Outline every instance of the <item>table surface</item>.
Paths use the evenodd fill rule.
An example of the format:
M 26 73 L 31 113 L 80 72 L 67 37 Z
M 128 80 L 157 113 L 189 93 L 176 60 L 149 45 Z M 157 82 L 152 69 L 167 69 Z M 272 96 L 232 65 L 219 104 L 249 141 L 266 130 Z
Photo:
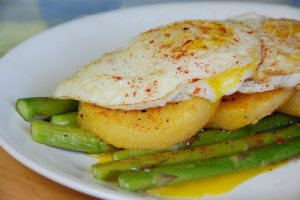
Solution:
M 80 16 L 102 12 L 107 10 L 128 7 L 142 4 L 159 2 L 168 0 L 144 0 L 140 1 L 134 0 L 88 0 L 72 0 L 72 4 L 69 0 L 0 0 L 0 37 L 6 40 L 0 39 L 0 58 L 8 51 L 19 43 L 36 34 L 51 27 Z M 75 191 L 47 179 L 27 168 L 21 164 L 7 153 L 0 147 L 0 200 L 22 200 L 28 199 L 33 200 L 37 199 L 42 200 L 50 199 L 61 200 L 59 199 L 93 200 L 94 198 Z M 296 0 L 264 0 L 265 2 L 284 3 L 289 3 L 295 5 L 300 3 Z
M 95 200 L 96 198 L 91 197 L 68 188 L 52 181 L 36 173 L 24 166 L 12 157 L 0 147 L 0 199 L 3 200 L 61 200 L 75 199 L 78 200 Z

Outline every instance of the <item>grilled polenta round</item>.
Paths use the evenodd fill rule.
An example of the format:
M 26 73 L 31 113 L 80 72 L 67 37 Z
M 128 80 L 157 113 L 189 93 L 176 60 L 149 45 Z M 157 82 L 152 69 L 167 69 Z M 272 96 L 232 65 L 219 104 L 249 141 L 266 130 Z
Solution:
M 134 110 L 130 111 L 120 110 L 115 110 L 102 107 L 87 103 L 80 103 L 79 108 L 78 121 L 81 127 L 96 134 L 105 141 L 119 148 L 134 149 L 162 149 L 178 143 L 190 138 L 205 125 L 214 114 L 217 107 L 218 103 L 211 103 L 210 101 L 197 97 L 193 97 L 192 99 L 176 103 L 169 103 L 163 107 L 152 108 L 145 110 Z
M 236 93 L 232 95 L 223 98 L 214 116 L 211 120 L 206 126 L 206 127 L 222 129 L 227 130 L 234 130 L 245 126 L 249 124 L 253 124 L 255 123 L 264 117 L 271 114 L 283 104 L 294 94 L 294 90 L 280 89 L 265 92 L 248 94 Z
M 286 114 L 298 117 L 300 117 L 300 91 L 297 91 L 294 95 L 279 108 L 278 111 Z

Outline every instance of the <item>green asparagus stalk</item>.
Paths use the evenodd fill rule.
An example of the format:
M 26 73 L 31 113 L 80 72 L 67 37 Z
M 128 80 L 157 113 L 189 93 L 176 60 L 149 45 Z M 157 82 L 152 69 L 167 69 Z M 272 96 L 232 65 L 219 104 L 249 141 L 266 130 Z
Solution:
M 276 113 L 274 114 L 266 117 L 262 119 L 255 124 L 251 124 L 244 127 L 231 132 L 218 130 L 206 130 L 202 132 L 200 132 L 198 136 L 191 146 L 193 147 L 197 147 L 211 144 L 223 141 L 225 141 L 242 138 L 243 137 L 256 134 L 265 132 L 275 130 L 279 128 L 287 127 L 294 124 L 298 122 L 300 122 L 300 118 L 289 116 L 280 113 Z
M 46 122 L 36 121 L 32 121 L 31 126 L 31 135 L 33 140 L 37 142 L 45 144 L 50 146 L 55 147 L 71 150 L 84 152 L 89 153 L 100 153 L 114 151 L 115 149 L 114 147 L 106 143 L 98 138 L 95 134 L 82 130 L 83 129 L 67 126 L 57 125 Z
M 92 171 L 94 176 L 99 179 L 109 180 L 114 178 L 121 173 L 128 171 L 134 171 L 162 166 L 182 163 L 214 158 L 227 156 L 243 152 L 266 145 L 273 143 L 277 141 L 282 141 L 300 136 L 300 125 L 295 125 L 284 129 L 281 129 L 271 132 L 264 133 L 256 135 L 249 136 L 244 138 L 214 144 L 200 147 L 182 150 L 175 152 L 170 152 L 161 154 L 151 155 L 134 159 L 128 160 L 114 161 L 103 163 L 99 163 L 92 165 Z
M 169 148 L 161 150 L 125 150 L 117 151 L 112 154 L 112 160 L 122 160 L 134 158 L 147 155 L 168 152 L 175 151 L 183 149 L 190 147 L 196 147 L 213 144 L 218 142 L 231 140 L 238 139 L 243 137 L 260 133 L 274 130 L 280 128 L 286 127 L 294 124 L 300 122 L 300 118 L 297 118 L 278 113 L 274 114 L 266 117 L 255 124 L 244 127 L 231 132 L 219 130 L 215 130 L 211 129 L 201 131 L 199 134 L 190 141 L 185 141 L 181 143 L 175 145 Z
M 193 180 L 235 172 L 250 168 L 255 168 L 270 164 L 279 162 L 290 159 L 300 154 L 300 136 L 298 138 L 281 143 L 275 143 L 252 151 L 234 155 L 229 157 L 223 157 L 221 158 L 182 164 L 155 168 L 153 169 L 136 172 L 131 172 L 120 175 L 118 179 L 119 186 L 123 189 L 131 191 L 137 191 L 167 185 L 177 184 Z
M 69 112 L 71 113 L 67 113 L 56 115 L 51 116 L 50 121 L 50 122 L 54 124 L 63 125 L 78 126 L 77 120 L 77 116 L 78 112 Z
M 66 99 L 58 99 L 47 97 L 34 97 L 30 98 L 26 98 L 18 99 L 16 103 L 16 109 L 20 115 L 21 115 L 24 120 L 28 121 L 32 120 L 33 117 L 41 115 L 42 116 L 50 116 L 63 113 L 75 111 L 78 109 L 78 101 L 74 100 Z
M 112 160 L 123 160 L 128 159 L 135 158 L 143 156 L 155 154 L 169 152 L 177 151 L 183 149 L 184 149 L 192 142 L 188 141 L 184 141 L 184 142 L 179 143 L 169 148 L 160 150 L 127 150 L 127 149 L 114 152 L 112 155 Z

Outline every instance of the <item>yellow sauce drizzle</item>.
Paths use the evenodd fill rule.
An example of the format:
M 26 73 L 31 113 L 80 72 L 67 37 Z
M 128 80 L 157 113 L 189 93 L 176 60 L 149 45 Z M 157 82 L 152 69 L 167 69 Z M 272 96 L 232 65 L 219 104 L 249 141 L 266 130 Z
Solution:
M 107 162 L 112 161 L 112 153 L 103 153 L 101 154 L 88 154 L 91 156 L 97 159 L 99 163 L 103 163 Z
M 192 181 L 182 184 L 151 189 L 146 192 L 151 195 L 161 196 L 182 197 L 189 198 L 193 198 L 205 196 L 220 195 L 230 191 L 247 180 L 257 175 L 277 168 L 285 164 L 287 162 L 282 162 L 276 164 L 268 165 L 260 168 L 256 168 L 250 169 L 245 170 L 231 174 L 220 176 L 203 179 Z M 101 163 L 112 161 L 112 153 L 104 153 L 102 154 L 88 154 L 93 157 L 94 157 Z
M 177 185 L 158 188 L 148 190 L 147 193 L 153 195 L 165 196 L 180 197 L 193 198 L 211 195 L 219 195 L 228 192 L 247 180 L 261 173 L 267 172 L 271 170 L 275 169 L 283 165 L 285 162 L 269 165 L 259 168 L 255 168 L 242 171 L 227 175 L 220 176 L 197 180 L 182 184 Z

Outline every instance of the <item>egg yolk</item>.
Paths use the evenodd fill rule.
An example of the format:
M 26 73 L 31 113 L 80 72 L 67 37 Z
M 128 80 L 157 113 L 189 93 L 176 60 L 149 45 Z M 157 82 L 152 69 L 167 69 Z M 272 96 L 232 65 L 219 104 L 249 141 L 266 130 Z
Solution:
M 152 195 L 169 196 L 178 197 L 193 198 L 205 196 L 210 195 L 218 195 L 223 194 L 230 191 L 245 181 L 257 175 L 277 168 L 283 165 L 285 162 L 281 163 L 275 164 L 265 166 L 260 168 L 256 168 L 245 170 L 231 174 L 221 176 L 213 177 L 192 181 L 187 183 L 170 186 L 167 186 L 148 190 L 147 193 Z
M 264 31 L 270 34 L 271 37 L 275 36 L 279 39 L 283 40 L 287 40 L 291 38 L 295 39 L 300 32 L 300 22 L 293 20 L 277 19 L 279 20 L 267 20 L 263 25 Z M 296 48 L 295 47 L 296 52 L 291 53 L 287 51 L 283 51 L 286 55 L 287 61 L 292 62 L 299 62 L 300 58 L 300 41 L 298 40 L 294 41 L 293 39 L 293 44 Z
M 295 36 L 296 34 L 300 32 L 300 23 L 296 21 L 291 20 L 287 20 L 281 19 L 283 20 L 267 20 L 263 25 L 265 33 L 266 32 L 272 35 L 272 36 L 274 35 L 279 38 L 284 39 L 286 39 L 291 36 Z
M 103 153 L 101 154 L 88 154 L 88 155 L 93 157 L 97 159 L 99 163 L 103 163 L 112 161 L 112 153 Z
M 248 64 L 242 67 L 237 68 L 237 67 L 232 68 L 224 72 L 209 78 L 206 80 L 208 84 L 213 90 L 215 93 L 216 100 L 219 100 L 222 96 L 227 95 L 230 90 L 234 88 L 241 83 L 241 81 L 245 75 L 249 70 L 253 70 L 254 71 L 258 64 L 258 58 L 255 58 Z
M 179 23 L 175 23 L 171 26 L 168 26 L 161 29 L 166 37 L 164 40 L 164 44 L 159 47 L 161 48 L 174 45 L 172 48 L 172 52 L 175 56 L 183 54 L 185 55 L 190 54 L 196 52 L 200 50 L 206 50 L 212 48 L 218 47 L 225 44 L 230 41 L 233 37 L 234 33 L 232 29 L 224 23 L 220 22 L 209 22 L 200 20 L 196 21 L 190 20 L 192 21 L 187 21 L 183 24 Z M 175 30 L 184 30 L 179 32 L 171 33 Z M 194 32 L 198 32 L 197 36 L 194 36 Z M 190 38 L 187 41 L 186 38 Z
M 233 30 L 225 25 L 225 24 L 213 22 L 209 22 L 202 25 L 201 25 L 199 29 L 201 30 L 203 34 L 203 38 L 197 38 L 188 43 L 186 48 L 189 54 L 190 53 L 191 53 L 201 49 L 206 49 L 209 47 L 216 46 L 220 46 L 229 41 L 229 40 L 233 35 Z

